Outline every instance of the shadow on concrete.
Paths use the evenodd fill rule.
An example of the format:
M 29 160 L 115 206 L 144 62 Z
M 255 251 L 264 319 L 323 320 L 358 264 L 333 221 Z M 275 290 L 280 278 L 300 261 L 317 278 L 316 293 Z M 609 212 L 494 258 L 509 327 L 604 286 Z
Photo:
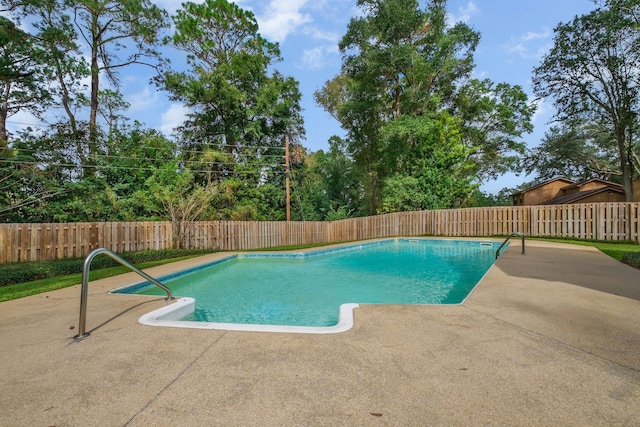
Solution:
M 144 305 L 157 302 L 157 301 L 166 300 L 165 298 L 154 298 L 139 303 L 132 306 L 126 309 L 106 320 L 91 329 L 86 331 L 87 335 L 82 338 L 76 339 L 76 336 L 73 337 L 71 343 L 80 342 L 89 337 L 95 331 L 107 325 L 111 322 L 115 320 L 129 312 L 135 309 Z
M 520 255 L 520 244 L 515 244 L 498 259 L 497 266 L 509 276 L 542 280 L 553 282 L 561 281 L 567 283 L 640 301 L 640 271 L 620 262 L 593 248 L 580 248 L 575 245 L 568 245 L 567 249 L 552 247 L 542 247 L 527 245 L 525 255 Z

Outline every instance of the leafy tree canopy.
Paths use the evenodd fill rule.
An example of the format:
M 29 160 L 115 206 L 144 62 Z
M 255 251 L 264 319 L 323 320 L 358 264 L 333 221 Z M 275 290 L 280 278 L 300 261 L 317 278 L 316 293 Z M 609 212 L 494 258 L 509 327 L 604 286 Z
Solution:
M 488 80 L 476 80 L 471 77 L 474 66 L 473 54 L 480 38 L 478 33 L 463 23 L 447 24 L 445 0 L 430 0 L 423 10 L 415 0 L 359 0 L 362 16 L 352 19 L 339 45 L 343 58 L 342 72 L 314 94 L 315 98 L 347 131 L 347 151 L 353 158 L 363 178 L 368 212 L 380 211 L 385 199 L 399 182 L 410 183 L 409 188 L 415 188 L 416 171 L 426 171 L 425 161 L 412 153 L 421 153 L 434 157 L 429 173 L 442 177 L 439 182 L 452 186 L 448 191 L 423 194 L 413 200 L 442 198 L 439 202 L 417 203 L 422 206 L 451 206 L 464 203 L 475 183 L 519 167 L 516 154 L 524 153 L 524 145 L 519 138 L 532 130 L 531 120 L 534 110 L 521 88 L 502 83 L 497 85 Z M 455 148 L 450 141 L 433 141 L 426 129 L 438 128 L 434 124 L 444 122 L 456 128 Z M 441 160 L 451 153 L 456 156 L 455 168 Z M 432 191 L 431 187 L 422 185 L 421 191 Z M 435 132 L 436 136 L 444 137 L 448 132 Z M 438 153 L 446 148 L 450 153 Z M 401 209 L 396 202 L 393 209 Z
M 552 99 L 557 109 L 556 120 L 567 125 L 574 123 L 596 123 L 609 134 L 609 138 L 601 141 L 610 143 L 605 152 L 615 149 L 627 201 L 631 201 L 633 194 L 632 181 L 638 170 L 637 160 L 640 101 L 640 31 L 637 25 L 638 2 L 612 0 L 605 2 L 591 13 L 574 18 L 571 22 L 559 24 L 555 29 L 554 46 L 534 71 L 534 91 L 539 97 Z

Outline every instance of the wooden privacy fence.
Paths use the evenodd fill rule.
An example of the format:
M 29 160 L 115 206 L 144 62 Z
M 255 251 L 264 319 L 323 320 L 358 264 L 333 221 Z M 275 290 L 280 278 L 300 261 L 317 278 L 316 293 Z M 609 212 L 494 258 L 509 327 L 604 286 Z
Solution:
M 96 248 L 104 247 L 118 253 L 133 251 L 168 249 L 172 247 L 172 230 L 170 222 L 128 222 L 116 223 L 106 222 L 102 223 L 56 223 L 38 224 L 34 223 L 10 224 L 0 224 L 0 263 L 19 261 L 33 261 L 83 257 Z
M 598 203 L 551 206 L 530 206 L 475 208 L 406 212 L 328 222 L 301 222 L 213 221 L 188 223 L 183 247 L 196 249 L 243 250 L 281 246 L 348 241 L 383 237 L 428 235 L 439 236 L 504 236 L 516 231 L 535 237 L 570 237 L 601 240 L 639 240 L 640 233 L 639 226 L 640 203 Z M 33 224 L 0 224 L 0 263 L 84 257 L 96 248 L 104 247 L 117 253 L 132 251 L 169 249 L 175 246 L 171 222 L 107 222 L 101 223 Z

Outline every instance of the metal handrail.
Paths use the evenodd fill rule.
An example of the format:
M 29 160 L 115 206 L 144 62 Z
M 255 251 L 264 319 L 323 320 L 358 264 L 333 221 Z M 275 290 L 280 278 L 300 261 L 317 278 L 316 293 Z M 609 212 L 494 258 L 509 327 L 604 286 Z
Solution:
M 501 250 L 509 240 L 510 238 L 514 236 L 521 237 L 522 246 L 522 250 L 521 255 L 525 255 L 525 237 L 524 233 L 517 232 L 513 232 L 515 233 L 510 234 L 500 246 L 497 250 L 496 252 L 495 259 L 497 260 L 499 256 Z
M 152 283 L 164 290 L 167 294 L 166 300 L 173 300 L 174 298 L 170 289 L 166 286 L 109 250 L 105 248 L 98 248 L 91 252 L 84 261 L 82 279 L 80 308 L 79 327 L 78 334 L 74 336 L 74 340 L 79 341 L 89 336 L 91 332 L 86 332 L 86 319 L 88 295 L 88 287 L 90 268 L 91 263 L 94 257 L 102 253 L 110 257 L 141 276 Z

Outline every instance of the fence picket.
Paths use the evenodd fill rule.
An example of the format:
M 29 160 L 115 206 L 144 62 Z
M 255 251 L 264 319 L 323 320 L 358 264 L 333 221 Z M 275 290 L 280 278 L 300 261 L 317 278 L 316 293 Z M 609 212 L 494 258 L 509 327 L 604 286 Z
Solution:
M 393 213 L 369 217 L 348 219 L 331 222 L 280 222 L 202 221 L 190 223 L 185 238 L 185 246 L 189 248 L 224 250 L 245 250 L 279 246 L 335 242 L 387 237 L 428 235 L 443 236 L 482 236 L 505 235 L 516 231 L 523 232 L 528 236 L 557 236 L 604 240 L 640 240 L 640 203 L 596 203 L 574 205 L 477 208 Z M 82 257 L 98 247 L 105 247 L 117 253 L 139 250 L 168 249 L 174 246 L 172 223 L 158 222 L 86 223 L 40 224 L 0 224 L 0 263 Z

